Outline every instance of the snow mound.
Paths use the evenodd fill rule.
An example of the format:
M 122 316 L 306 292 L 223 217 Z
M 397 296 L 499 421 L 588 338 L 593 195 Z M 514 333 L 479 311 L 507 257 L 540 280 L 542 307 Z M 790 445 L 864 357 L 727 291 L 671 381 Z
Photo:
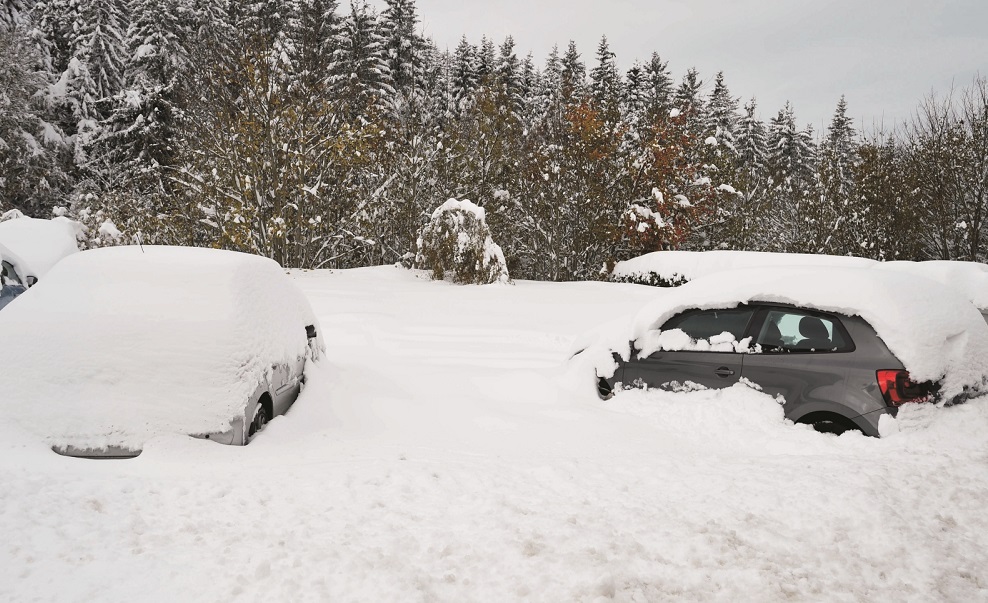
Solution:
M 630 359 L 630 341 L 640 350 L 654 340 L 654 332 L 671 317 L 687 309 L 727 309 L 749 302 L 785 303 L 817 310 L 860 316 L 869 323 L 916 380 L 941 380 L 943 398 L 948 399 L 963 393 L 966 388 L 981 388 L 988 380 L 988 327 L 976 308 L 955 290 L 910 272 L 821 266 L 810 270 L 791 266 L 740 270 L 699 278 L 679 287 L 662 290 L 656 301 L 645 306 L 632 321 L 598 331 L 580 340 L 578 349 L 584 348 L 584 355 L 599 376 L 611 376 L 616 366 L 612 354 L 617 352 L 625 361 Z
M 40 280 L 58 262 L 65 257 L 79 251 L 76 236 L 81 226 L 68 218 L 58 217 L 51 220 L 44 220 L 20 216 L 0 222 L 0 259 L 8 255 L 14 258 L 22 281 L 28 276 L 34 276 Z
M 100 448 L 113 445 L 138 450 L 150 438 L 161 433 L 198 434 L 227 430 L 231 420 L 243 415 L 248 398 L 268 376 L 273 364 L 288 363 L 310 353 L 305 326 L 318 324 L 307 300 L 276 262 L 256 256 L 219 250 L 146 246 L 105 248 L 78 253 L 63 260 L 37 285 L 24 294 L 30 303 L 11 304 L 0 316 L 0 363 L 6 376 L 1 401 L 5 415 L 43 437 L 50 445 Z

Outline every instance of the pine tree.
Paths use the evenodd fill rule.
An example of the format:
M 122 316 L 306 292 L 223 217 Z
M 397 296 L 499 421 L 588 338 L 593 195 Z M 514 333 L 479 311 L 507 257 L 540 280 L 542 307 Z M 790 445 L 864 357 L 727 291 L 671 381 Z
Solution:
M 619 104 L 623 94 L 621 78 L 616 65 L 616 56 L 610 49 L 605 35 L 599 43 L 597 51 L 597 64 L 590 72 L 590 90 L 592 96 L 607 122 L 615 125 L 620 119 L 620 111 Z
M 524 75 L 522 71 L 522 66 L 517 57 L 514 50 L 514 39 L 509 35 L 500 47 L 495 69 L 495 83 L 506 107 L 513 117 L 517 120 L 521 119 L 522 107 L 524 92 Z
M 457 112 L 463 112 L 467 107 L 480 84 L 480 76 L 477 70 L 476 56 L 476 50 L 468 41 L 464 35 L 455 51 L 451 68 L 451 91 L 454 107 Z
M 32 6 L 30 0 L 5 0 L 0 6 L 0 33 L 7 32 L 17 28 L 23 28 L 27 26 L 29 22 L 28 14 Z
M 706 135 L 715 137 L 718 144 L 727 148 L 733 153 L 736 151 L 735 146 L 736 131 L 738 123 L 738 99 L 732 96 L 724 81 L 723 72 L 719 72 L 716 77 L 714 87 L 707 102 L 706 123 Z
M 381 35 L 378 20 L 366 3 L 352 2 L 350 12 L 343 24 L 343 44 L 339 50 L 336 65 L 338 75 L 335 93 L 343 99 L 348 117 L 366 116 L 370 113 L 388 113 L 393 107 L 395 92 L 388 62 L 384 52 L 384 40 Z
M 304 0 L 300 5 L 299 26 L 295 42 L 294 70 L 299 85 L 315 94 L 322 96 L 337 82 L 331 81 L 331 75 L 337 72 L 335 62 L 342 44 L 341 35 L 341 21 L 337 12 L 338 4 L 337 0 Z
M 652 121 L 659 116 L 667 117 L 672 107 L 673 99 L 673 81 L 669 72 L 667 62 L 663 62 L 657 53 L 653 53 L 649 61 L 644 68 L 647 85 L 647 94 L 648 102 L 647 113 Z
M 412 95 L 414 90 L 422 85 L 424 70 L 423 57 L 425 42 L 416 31 L 418 20 L 413 0 L 386 0 L 387 6 L 381 16 L 381 31 L 383 39 L 383 49 L 396 91 L 406 98 Z
M 60 130 L 45 121 L 46 108 L 42 102 L 42 93 L 48 84 L 45 74 L 36 69 L 39 58 L 33 43 L 19 28 L 0 30 L 0 153 L 0 213 L 11 208 L 16 208 L 28 214 L 47 217 L 51 208 L 62 200 L 68 177 L 64 170 L 65 141 Z
M 476 71 L 480 84 L 484 86 L 489 86 L 494 76 L 495 70 L 496 54 L 494 41 L 483 35 L 479 49 L 476 54 Z
M 857 161 L 857 144 L 851 118 L 847 114 L 847 104 L 843 95 L 839 101 L 825 138 L 819 150 L 819 180 L 820 192 L 816 218 L 822 231 L 818 237 L 821 250 L 838 255 L 859 252 L 855 233 L 861 230 L 863 215 L 867 208 L 859 207 L 853 179 L 854 167 Z
M 785 252 L 817 252 L 816 234 L 820 232 L 813 213 L 813 197 L 816 187 L 815 150 L 812 139 L 812 131 L 808 128 L 800 130 L 796 124 L 794 111 L 788 102 L 770 122 L 768 136 L 768 162 L 771 191 L 771 198 L 768 219 L 772 249 Z
M 585 91 L 586 83 L 586 74 L 585 65 L 580 59 L 581 57 L 577 49 L 575 42 L 571 40 L 568 45 L 567 49 L 562 58 L 561 87 L 562 98 L 566 103 L 574 102 L 578 102 L 582 97 Z

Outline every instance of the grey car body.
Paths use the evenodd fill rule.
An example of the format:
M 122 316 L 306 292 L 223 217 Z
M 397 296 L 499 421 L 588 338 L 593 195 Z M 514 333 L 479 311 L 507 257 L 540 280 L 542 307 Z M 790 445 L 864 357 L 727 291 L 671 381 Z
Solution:
M 860 317 L 817 311 L 783 304 L 755 302 L 727 310 L 688 310 L 672 317 L 660 328 L 661 332 L 680 328 L 694 340 L 706 339 L 729 331 L 737 342 L 750 337 L 750 346 L 739 346 L 740 351 L 660 350 L 640 359 L 634 349 L 629 361 L 618 359 L 618 367 L 613 376 L 599 381 L 598 390 L 606 398 L 619 383 L 628 386 L 665 387 L 690 382 L 709 388 L 726 388 L 743 379 L 755 384 L 770 395 L 783 397 L 786 417 L 792 421 L 812 424 L 822 431 L 842 431 L 853 428 L 871 436 L 879 436 L 879 420 L 884 414 L 895 415 L 898 407 L 880 385 L 880 371 L 892 376 L 906 374 L 903 366 L 868 323 Z M 899 385 L 909 390 L 901 401 L 928 399 L 933 387 L 930 383 L 917 385 L 903 381 Z

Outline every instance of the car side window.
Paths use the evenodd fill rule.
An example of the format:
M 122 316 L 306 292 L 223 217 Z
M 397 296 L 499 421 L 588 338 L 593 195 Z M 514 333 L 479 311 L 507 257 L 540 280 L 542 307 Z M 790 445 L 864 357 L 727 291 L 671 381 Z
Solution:
M 768 311 L 755 342 L 765 352 L 815 352 L 820 353 L 850 351 L 854 347 L 835 318 L 817 315 L 794 309 L 773 309 Z
M 735 341 L 741 340 L 754 311 L 748 307 L 726 310 L 695 310 L 682 313 L 668 320 L 662 327 L 661 331 L 681 330 L 694 340 L 707 340 L 726 332 L 734 336 Z
M 9 261 L 0 261 L 0 286 L 7 285 L 21 285 L 13 266 Z

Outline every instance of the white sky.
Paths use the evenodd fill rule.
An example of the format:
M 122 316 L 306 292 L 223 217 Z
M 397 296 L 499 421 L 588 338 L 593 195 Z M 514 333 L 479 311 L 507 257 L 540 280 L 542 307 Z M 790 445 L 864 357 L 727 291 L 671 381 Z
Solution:
M 724 71 L 728 87 L 744 101 L 755 95 L 763 120 L 772 116 L 790 99 L 800 122 L 813 124 L 818 131 L 829 122 L 840 96 L 844 93 L 859 127 L 883 120 L 888 125 L 908 118 L 926 95 L 969 85 L 976 73 L 988 76 L 988 0 L 501 0 L 486 2 L 467 0 L 416 0 L 423 31 L 442 48 L 454 48 L 463 34 L 475 45 L 485 33 L 498 44 L 512 34 L 520 57 L 531 50 L 539 66 L 554 43 L 564 50 L 569 40 L 574 39 L 589 69 L 594 63 L 599 37 L 605 34 L 623 70 L 637 58 L 645 60 L 656 50 L 668 63 L 677 81 L 690 66 L 696 66 L 704 82 L 711 82 L 717 71 Z

